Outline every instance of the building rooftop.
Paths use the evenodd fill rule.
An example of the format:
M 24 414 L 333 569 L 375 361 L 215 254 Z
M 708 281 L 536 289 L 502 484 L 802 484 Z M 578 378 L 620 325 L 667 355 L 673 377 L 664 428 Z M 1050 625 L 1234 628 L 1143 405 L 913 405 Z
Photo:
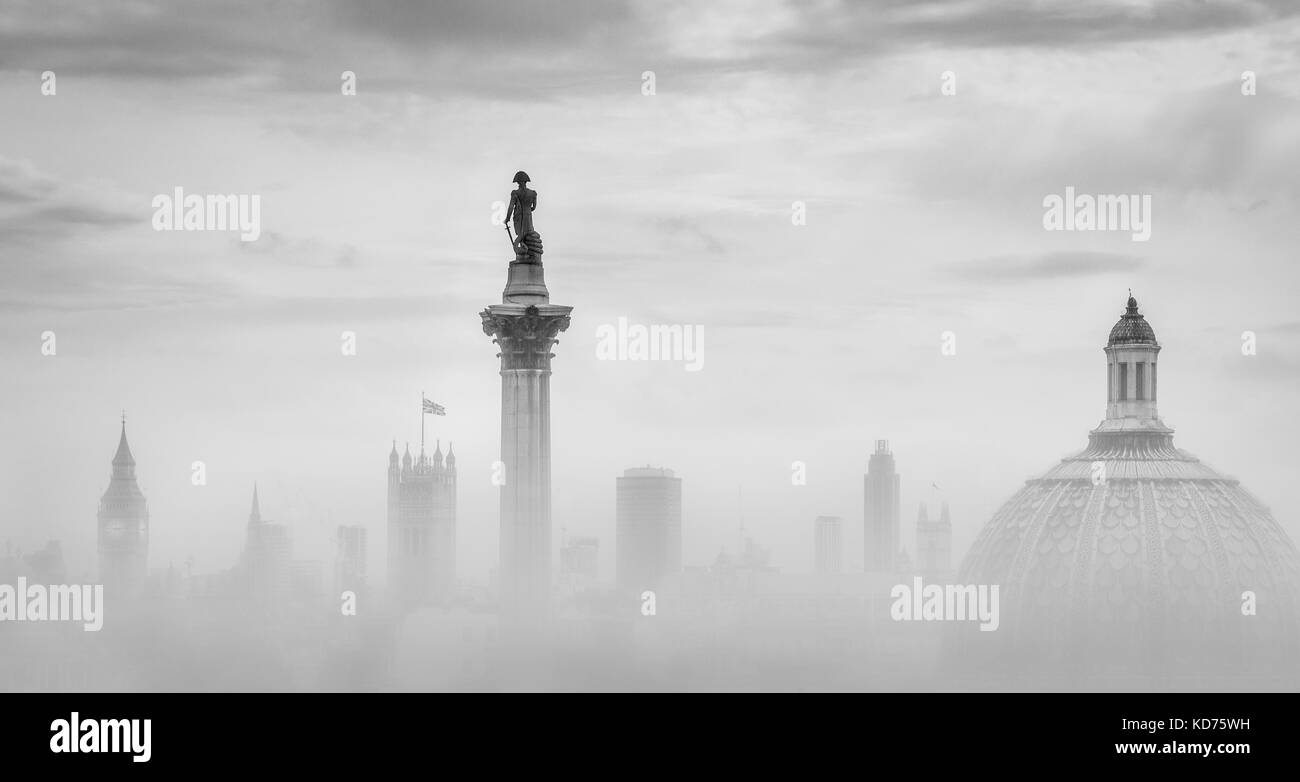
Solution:
M 1156 339 L 1153 328 L 1139 311 L 1135 298 L 1130 295 L 1125 312 L 1113 327 L 1109 335 L 1108 346 L 1120 344 L 1156 344 Z
M 646 466 L 638 468 L 629 468 L 625 470 L 623 477 L 674 477 L 674 473 L 672 469 Z

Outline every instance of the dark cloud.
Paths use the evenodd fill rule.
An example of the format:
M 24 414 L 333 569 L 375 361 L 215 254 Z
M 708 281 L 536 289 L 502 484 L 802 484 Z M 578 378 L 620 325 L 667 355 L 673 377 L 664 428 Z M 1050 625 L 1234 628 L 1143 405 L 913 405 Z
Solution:
M 963 2 L 937 2 L 923 5 L 934 13 L 921 13 L 908 4 L 897 27 L 910 37 L 950 45 L 987 46 L 1050 46 L 1104 43 L 1109 44 L 1224 32 L 1259 25 L 1298 14 L 1300 8 L 1286 2 L 1207 3 L 1202 0 L 1179 0 L 1141 4 L 1112 0 L 1083 4 L 1067 1 L 1028 4 L 1011 0 L 974 5 Z
M 243 92 L 337 89 L 341 71 L 354 70 L 361 90 L 443 95 L 460 92 L 542 97 L 547 87 L 592 75 L 594 61 L 619 50 L 626 39 L 639 33 L 627 1 L 555 0 L 546 3 L 458 0 L 431 3 L 408 0 L 359 4 L 347 2 L 221 3 L 184 0 L 178 2 L 141 2 L 109 9 L 71 2 L 7 4 L 0 14 L 0 70 L 37 71 L 48 68 L 61 75 L 108 77 L 168 82 L 206 80 L 215 88 Z
M 940 270 L 971 281 L 1027 282 L 1057 279 L 1101 276 L 1106 274 L 1135 272 L 1144 265 L 1143 259 L 1129 255 L 1094 252 L 1058 252 L 1031 256 L 998 256 L 943 265 Z
M 1110 46 L 1138 41 L 1203 36 L 1259 26 L 1300 15 L 1300 5 L 1282 0 L 1253 0 L 1230 4 L 1188 0 L 1140 4 L 1119 0 L 1080 3 L 1069 0 L 1028 3 L 1017 0 L 992 0 L 976 3 L 959 0 L 857 2 L 842 0 L 812 8 L 799 6 L 799 25 L 757 38 L 746 60 L 755 67 L 778 59 L 786 68 L 819 67 L 831 61 L 855 61 L 902 49 L 928 45 L 936 48 L 1067 47 Z
M 712 233 L 704 229 L 703 221 L 682 216 L 655 218 L 654 225 L 659 235 L 679 237 L 688 237 L 694 242 L 699 243 L 700 249 L 712 254 L 725 253 L 725 248 L 721 241 Z
M 142 223 L 141 214 L 130 214 L 112 209 L 84 203 L 57 203 L 38 208 L 27 215 L 24 219 L 65 227 L 88 226 L 114 227 Z
M 1255 0 L 1230 4 L 1183 0 L 1139 7 L 1130 2 L 930 2 L 837 2 L 812 6 L 794 2 L 771 18 L 791 21 L 773 26 L 742 5 L 730 19 L 701 13 L 691 4 L 621 0 L 551 0 L 545 3 L 508 0 L 390 0 L 386 2 L 207 3 L 200 0 L 152 1 L 111 7 L 72 2 L 15 2 L 0 11 L 0 70 L 41 70 L 158 81 L 202 80 L 231 82 L 229 89 L 310 90 L 336 88 L 341 70 L 356 71 L 360 90 L 438 95 L 458 94 L 540 100 L 568 94 L 625 88 L 645 68 L 664 69 L 681 83 L 740 71 L 791 72 L 857 62 L 916 47 L 1080 47 L 1213 34 L 1265 25 L 1300 14 L 1300 3 Z M 702 42 L 697 53 L 667 44 L 699 31 L 681 26 L 700 25 L 715 40 L 728 42 L 725 55 Z
M 0 203 L 9 204 L 28 204 L 38 202 L 48 197 L 54 190 L 56 186 L 53 180 L 40 174 L 29 164 L 22 162 L 0 158 Z
M 41 240 L 66 238 L 76 228 L 110 228 L 145 223 L 150 213 L 143 208 L 137 213 L 121 208 L 115 196 L 101 193 L 73 191 L 60 186 L 52 179 L 25 162 L 0 158 L 0 248 L 36 238 Z
M 497 55 L 506 57 L 514 50 L 559 55 L 559 47 L 581 44 L 604 33 L 623 33 L 634 19 L 632 5 L 624 0 L 551 0 L 545 3 L 510 0 L 442 0 L 432 3 L 421 0 L 391 0 L 387 2 L 360 4 L 340 0 L 325 5 L 323 15 L 332 29 L 353 30 L 385 43 L 417 48 L 433 45 L 497 45 Z M 480 51 L 490 61 L 493 51 Z

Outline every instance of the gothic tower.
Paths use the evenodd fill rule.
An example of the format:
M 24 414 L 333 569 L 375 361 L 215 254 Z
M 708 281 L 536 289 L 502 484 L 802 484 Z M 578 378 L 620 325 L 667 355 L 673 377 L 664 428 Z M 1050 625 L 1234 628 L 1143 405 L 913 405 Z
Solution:
M 508 279 L 500 304 L 491 305 L 480 313 L 484 332 L 499 346 L 502 406 L 500 460 L 504 465 L 504 480 L 500 488 L 500 578 L 502 614 L 507 617 L 523 620 L 541 620 L 547 615 L 551 585 L 552 528 L 551 520 L 550 403 L 551 350 L 559 333 L 569 328 L 572 307 L 551 304 L 539 255 L 519 255 L 509 264 Z
M 455 590 L 456 516 L 456 458 L 450 447 L 445 460 L 439 443 L 431 459 L 421 447 L 419 458 L 413 459 L 408 445 L 400 464 L 394 440 L 389 456 L 388 477 L 388 565 L 390 593 L 400 605 L 407 606 L 444 601 L 453 596 Z
M 135 471 L 136 464 L 129 447 L 125 431 L 125 415 L 123 415 L 119 444 L 113 460 L 110 484 L 101 498 L 98 513 L 98 551 L 100 579 L 107 589 L 128 592 L 136 590 L 143 584 L 147 569 L 148 535 L 148 515 L 146 500 L 137 483 Z
M 945 500 L 941 507 L 940 517 L 937 521 L 929 519 L 927 508 L 924 502 L 920 505 L 916 527 L 917 571 L 927 575 L 949 574 L 951 566 L 950 554 L 951 550 L 952 529 L 948 504 Z

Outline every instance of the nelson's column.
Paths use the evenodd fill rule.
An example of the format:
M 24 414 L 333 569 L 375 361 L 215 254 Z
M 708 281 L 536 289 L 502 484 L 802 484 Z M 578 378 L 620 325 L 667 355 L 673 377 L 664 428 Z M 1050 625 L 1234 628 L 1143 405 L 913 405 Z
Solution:
M 527 187 L 528 177 L 522 170 L 513 178 L 519 189 L 512 191 L 506 221 L 516 259 L 511 261 L 501 304 L 491 305 L 480 313 L 484 332 L 499 346 L 502 403 L 500 459 L 505 468 L 500 489 L 500 567 L 501 609 L 503 616 L 524 620 L 541 620 L 547 615 L 551 585 L 551 541 L 550 400 L 551 350 L 559 333 L 569 327 L 572 307 L 550 304 L 541 261 L 542 247 L 539 234 L 533 229 L 532 214 L 537 204 L 537 193 Z

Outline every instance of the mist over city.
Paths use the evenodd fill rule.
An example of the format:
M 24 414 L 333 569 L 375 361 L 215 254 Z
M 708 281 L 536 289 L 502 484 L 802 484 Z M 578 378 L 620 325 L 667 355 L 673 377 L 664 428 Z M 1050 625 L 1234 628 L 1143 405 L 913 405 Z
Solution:
M 8 4 L 0 16 L 0 389 L 4 444 L 0 452 L 0 691 L 1267 691 L 1300 689 L 1300 460 L 1300 321 L 1294 306 L 1300 238 L 1300 9 L 1286 4 L 1102 3 L 1085 15 L 1068 4 L 567 2 L 285 3 Z

